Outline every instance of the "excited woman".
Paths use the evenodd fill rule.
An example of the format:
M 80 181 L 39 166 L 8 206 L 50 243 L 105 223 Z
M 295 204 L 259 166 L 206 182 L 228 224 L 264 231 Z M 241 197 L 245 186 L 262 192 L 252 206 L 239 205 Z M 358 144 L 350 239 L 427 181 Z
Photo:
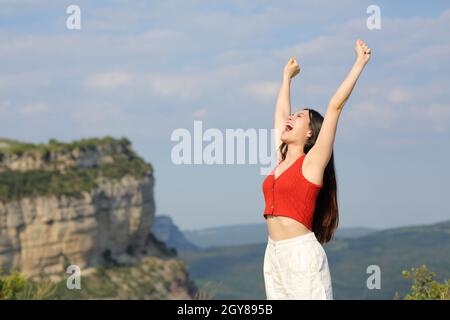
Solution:
M 337 190 L 333 154 L 333 147 L 338 120 L 344 105 L 351 93 L 361 73 L 371 56 L 371 50 L 363 41 L 358 40 L 355 45 L 356 60 L 351 70 L 330 101 L 324 118 L 315 110 L 306 108 L 291 114 L 290 97 L 290 80 L 300 72 L 300 68 L 295 58 L 291 58 L 285 66 L 283 80 L 277 101 L 274 119 L 275 133 L 275 146 L 278 164 L 265 179 L 262 185 L 265 201 L 264 217 L 267 223 L 268 239 L 264 257 L 263 272 L 267 299 L 333 299 L 331 280 L 327 257 L 322 245 L 331 240 L 338 224 Z

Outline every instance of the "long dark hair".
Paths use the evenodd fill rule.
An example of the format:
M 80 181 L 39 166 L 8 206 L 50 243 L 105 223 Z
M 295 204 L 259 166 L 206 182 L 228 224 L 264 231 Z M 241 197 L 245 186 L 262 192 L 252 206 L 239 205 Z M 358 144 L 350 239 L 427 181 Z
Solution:
M 313 218 L 312 230 L 320 243 L 325 243 L 331 240 L 337 228 L 339 221 L 339 214 L 337 198 L 337 187 L 333 151 L 325 169 L 323 179 L 323 185 L 317 197 L 315 210 Z M 304 147 L 304 153 L 307 153 L 314 145 L 319 134 L 324 118 L 320 113 L 312 109 L 304 108 L 309 111 L 310 122 L 309 126 L 312 131 L 312 135 L 307 141 Z M 282 159 L 285 159 L 288 149 L 288 145 L 283 142 L 280 146 L 280 151 Z

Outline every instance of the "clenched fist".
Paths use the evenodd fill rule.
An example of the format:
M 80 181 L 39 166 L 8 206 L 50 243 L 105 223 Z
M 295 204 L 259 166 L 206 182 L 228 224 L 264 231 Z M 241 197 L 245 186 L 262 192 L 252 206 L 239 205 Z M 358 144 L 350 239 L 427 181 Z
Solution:
M 294 57 L 291 57 L 287 64 L 285 65 L 284 70 L 284 76 L 288 78 L 288 79 L 292 79 L 294 77 L 300 72 L 300 67 Z
M 355 46 L 356 60 L 357 62 L 361 62 L 364 64 L 366 64 L 369 60 L 371 56 L 371 50 L 364 41 L 360 40 L 357 40 Z

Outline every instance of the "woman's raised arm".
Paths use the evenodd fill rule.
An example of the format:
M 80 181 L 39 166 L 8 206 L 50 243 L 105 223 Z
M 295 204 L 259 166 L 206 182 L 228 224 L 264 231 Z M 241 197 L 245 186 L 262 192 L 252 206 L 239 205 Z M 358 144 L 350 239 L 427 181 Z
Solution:
M 275 141 L 275 147 L 277 159 L 278 163 L 281 159 L 281 153 L 279 152 L 279 148 L 282 142 L 281 139 L 281 134 L 285 126 L 286 121 L 291 112 L 290 93 L 290 89 L 291 79 L 297 75 L 300 71 L 300 68 L 295 58 L 293 56 L 285 66 L 283 72 L 283 78 L 280 90 L 277 98 L 275 111 L 274 118 L 274 127 L 275 131 L 274 135 Z
M 356 60 L 351 70 L 345 80 L 344 80 L 331 99 L 329 103 L 328 110 L 341 110 L 349 97 L 362 71 L 369 60 L 371 56 L 371 50 L 362 40 L 358 40 L 355 45 Z
M 350 95 L 361 73 L 371 56 L 371 50 L 362 40 L 358 40 L 354 47 L 356 55 L 355 63 L 347 76 L 330 100 L 321 128 L 320 132 L 315 144 L 308 153 L 311 160 L 309 162 L 315 166 L 318 170 L 324 170 L 331 157 L 338 120 L 343 107 Z

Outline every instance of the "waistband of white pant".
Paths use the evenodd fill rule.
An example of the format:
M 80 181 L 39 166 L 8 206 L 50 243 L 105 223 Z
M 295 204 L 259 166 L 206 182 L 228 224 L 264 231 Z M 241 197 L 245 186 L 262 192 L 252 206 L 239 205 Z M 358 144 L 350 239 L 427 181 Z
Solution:
M 274 240 L 268 236 L 268 244 L 275 247 L 287 246 L 313 240 L 317 241 L 315 234 L 312 232 L 306 234 L 286 239 L 280 240 Z

